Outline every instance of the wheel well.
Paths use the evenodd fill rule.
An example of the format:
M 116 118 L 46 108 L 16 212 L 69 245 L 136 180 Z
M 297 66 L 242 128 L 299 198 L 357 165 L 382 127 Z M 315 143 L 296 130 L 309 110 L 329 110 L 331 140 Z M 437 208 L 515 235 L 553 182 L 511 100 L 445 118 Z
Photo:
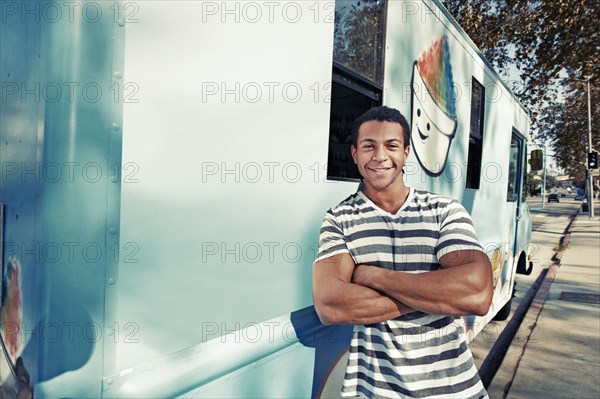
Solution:
M 530 261 L 530 264 L 528 268 L 526 252 L 522 251 L 519 257 L 517 265 L 517 270 L 515 271 L 519 274 L 530 275 L 533 269 L 533 265 Z

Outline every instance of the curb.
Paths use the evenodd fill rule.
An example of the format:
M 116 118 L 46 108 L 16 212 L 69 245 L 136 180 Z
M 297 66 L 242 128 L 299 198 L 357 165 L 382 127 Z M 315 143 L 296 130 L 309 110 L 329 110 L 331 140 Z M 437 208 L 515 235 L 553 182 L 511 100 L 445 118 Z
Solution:
M 504 398 L 506 398 L 512 386 L 517 374 L 522 360 L 532 335 L 538 324 L 538 322 L 551 286 L 554 281 L 559 265 L 557 264 L 553 264 L 547 269 L 545 269 L 547 272 L 532 302 L 530 309 L 535 309 L 536 312 L 533 323 L 529 328 L 531 332 L 527 337 L 521 349 L 517 362 L 510 380 L 504 388 Z
M 549 268 L 545 268 L 541 272 L 537 279 L 532 285 L 523 299 L 515 311 L 512 317 L 492 347 L 492 348 L 482 363 L 479 369 L 479 376 L 486 390 L 491 383 L 504 359 L 506 354 L 526 315 L 539 289 L 545 280 Z
M 536 309 L 537 313 L 534 318 L 534 324 L 529 331 L 533 332 L 534 330 L 544 305 L 546 298 L 567 245 L 570 239 L 570 229 L 580 212 L 580 208 L 571 217 L 571 219 L 563 231 L 563 234 L 559 240 L 559 251 L 555 252 L 551 259 L 552 263 L 541 271 L 535 282 L 531 286 L 509 321 L 479 368 L 479 376 L 486 390 L 490 386 L 505 357 L 514 338 L 518 332 L 523 321 L 528 314 L 531 308 Z M 511 379 L 504 390 L 504 396 L 506 397 L 518 370 L 519 365 L 525 351 L 531 335 L 529 334 L 522 349 Z
M 553 264 L 560 265 L 562 258 L 570 240 L 570 230 L 572 225 L 577 217 L 580 213 L 581 205 L 573 216 L 572 216 L 570 221 L 564 230 L 563 234 L 559 240 L 559 251 L 556 252 L 551 259 Z

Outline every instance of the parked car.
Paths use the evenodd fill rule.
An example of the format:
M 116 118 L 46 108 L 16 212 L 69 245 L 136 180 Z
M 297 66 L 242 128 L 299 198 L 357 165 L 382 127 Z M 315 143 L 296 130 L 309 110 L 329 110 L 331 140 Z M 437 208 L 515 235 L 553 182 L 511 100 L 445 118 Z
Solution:
M 548 203 L 552 202 L 556 202 L 559 203 L 559 198 L 558 194 L 554 193 L 553 193 L 548 196 L 547 201 Z

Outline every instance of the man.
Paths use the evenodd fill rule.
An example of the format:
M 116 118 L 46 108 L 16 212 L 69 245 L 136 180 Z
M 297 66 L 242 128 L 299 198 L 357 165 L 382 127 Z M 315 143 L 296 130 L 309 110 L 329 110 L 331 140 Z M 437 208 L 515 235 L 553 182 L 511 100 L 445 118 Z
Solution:
M 404 183 L 402 169 L 409 155 L 409 125 L 399 111 L 384 106 L 368 111 L 356 120 L 353 129 L 352 156 L 364 180 L 357 192 L 326 213 L 321 230 L 319 251 L 313 272 L 313 298 L 318 315 L 324 324 L 355 324 L 348 364 L 342 391 L 342 396 L 391 397 L 486 398 L 487 394 L 478 376 L 471 353 L 467 347 L 461 315 L 485 315 L 491 303 L 493 286 L 490 261 L 477 240 L 469 214 L 456 200 L 409 188 Z

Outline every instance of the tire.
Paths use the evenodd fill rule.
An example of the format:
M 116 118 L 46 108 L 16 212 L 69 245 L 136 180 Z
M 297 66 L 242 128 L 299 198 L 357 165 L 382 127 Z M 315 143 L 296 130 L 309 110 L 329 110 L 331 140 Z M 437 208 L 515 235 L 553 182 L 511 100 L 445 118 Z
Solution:
M 511 311 L 512 299 L 512 295 L 509 300 L 500 310 L 493 318 L 493 320 L 499 321 L 503 321 L 507 319 L 509 316 Z

